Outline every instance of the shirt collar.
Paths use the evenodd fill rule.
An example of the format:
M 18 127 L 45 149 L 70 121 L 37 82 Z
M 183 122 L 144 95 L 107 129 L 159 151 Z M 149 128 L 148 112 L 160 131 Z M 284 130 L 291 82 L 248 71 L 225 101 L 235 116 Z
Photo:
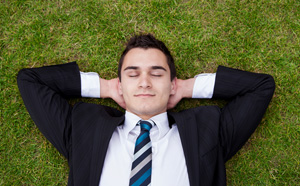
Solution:
M 155 125 L 150 131 L 151 134 L 151 130 L 156 130 L 156 126 L 158 130 L 158 139 L 160 139 L 167 134 L 167 133 L 170 129 L 168 119 L 167 112 L 166 112 L 159 114 L 149 119 L 152 120 L 155 124 Z M 125 119 L 123 127 L 124 132 L 127 137 L 129 133 L 129 132 L 133 130 L 136 126 L 136 125 L 141 118 L 138 116 L 130 112 L 126 111 L 125 114 Z

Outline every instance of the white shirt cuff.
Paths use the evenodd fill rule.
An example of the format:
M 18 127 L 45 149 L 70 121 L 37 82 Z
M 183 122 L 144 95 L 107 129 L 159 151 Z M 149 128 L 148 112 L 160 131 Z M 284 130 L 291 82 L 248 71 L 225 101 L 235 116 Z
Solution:
M 80 72 L 81 82 L 81 96 L 84 97 L 96 98 L 100 98 L 100 81 L 98 73 L 92 72 Z
M 194 84 L 192 98 L 212 98 L 214 89 L 216 73 L 202 73 L 204 74 L 199 74 L 195 76 L 196 79 Z

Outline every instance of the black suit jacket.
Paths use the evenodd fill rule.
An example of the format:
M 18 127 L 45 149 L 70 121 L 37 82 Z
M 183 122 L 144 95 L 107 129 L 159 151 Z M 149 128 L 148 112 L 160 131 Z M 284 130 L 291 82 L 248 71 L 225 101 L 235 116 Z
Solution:
M 70 169 L 68 185 L 98 185 L 100 180 L 107 149 L 113 132 L 118 125 L 122 125 L 124 120 L 124 113 L 110 107 L 86 103 L 78 103 L 71 107 L 67 100 L 72 97 L 80 97 L 81 90 L 79 69 L 75 62 L 67 64 L 21 70 L 18 75 L 18 86 L 26 107 L 35 123 L 48 140 L 68 159 Z M 186 161 L 190 184 L 191 186 L 208 185 L 226 185 L 225 162 L 233 156 L 242 146 L 254 131 L 261 120 L 266 110 L 274 92 L 274 79 L 269 75 L 252 73 L 219 66 L 217 72 L 213 97 L 230 100 L 223 109 L 216 106 L 202 106 L 182 111 L 178 113 L 168 112 L 169 124 L 176 123 L 178 127 L 181 143 Z

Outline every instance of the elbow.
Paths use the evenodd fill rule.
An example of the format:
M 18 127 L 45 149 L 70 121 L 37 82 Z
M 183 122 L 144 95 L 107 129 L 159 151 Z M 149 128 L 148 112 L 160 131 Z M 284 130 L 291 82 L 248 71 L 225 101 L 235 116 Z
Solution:
M 273 94 L 275 90 L 275 85 L 276 87 L 275 82 L 275 81 L 273 77 L 274 76 L 268 75 L 268 76 L 267 80 L 268 78 L 267 82 L 268 80 L 268 86 L 272 93 Z
M 21 69 L 18 73 L 17 76 L 17 80 L 18 84 L 21 82 L 28 81 L 29 81 L 29 82 L 33 80 L 35 76 L 33 71 L 31 70 L 33 69 L 23 68 L 25 69 Z
M 36 81 L 36 76 L 37 76 L 35 72 L 31 69 L 27 68 L 23 68 L 25 69 L 22 69 L 18 72 L 17 77 L 17 83 L 20 90 L 21 87 L 25 88 L 30 84 L 28 83 L 32 83 Z
M 17 76 L 17 80 L 18 82 L 23 80 L 26 79 L 28 72 L 27 73 L 28 69 L 22 69 L 18 72 Z
M 27 72 L 26 73 L 27 69 L 22 69 L 18 72 L 17 77 L 17 82 L 19 86 L 21 82 L 25 79 L 26 79 L 27 74 L 26 76 Z
M 264 73 L 265 77 L 263 81 L 263 87 L 265 88 L 263 88 L 266 95 L 267 96 L 271 98 L 272 98 L 273 95 L 275 90 L 275 85 L 276 87 L 274 79 L 271 75 L 265 74 Z

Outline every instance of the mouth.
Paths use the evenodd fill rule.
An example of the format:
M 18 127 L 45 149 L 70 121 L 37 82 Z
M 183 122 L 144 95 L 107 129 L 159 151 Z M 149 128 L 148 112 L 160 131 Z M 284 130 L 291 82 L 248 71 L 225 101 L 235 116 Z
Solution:
M 156 95 L 152 94 L 137 94 L 133 96 L 135 97 L 146 98 L 150 97 L 154 97 Z

